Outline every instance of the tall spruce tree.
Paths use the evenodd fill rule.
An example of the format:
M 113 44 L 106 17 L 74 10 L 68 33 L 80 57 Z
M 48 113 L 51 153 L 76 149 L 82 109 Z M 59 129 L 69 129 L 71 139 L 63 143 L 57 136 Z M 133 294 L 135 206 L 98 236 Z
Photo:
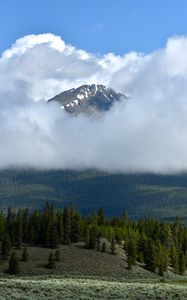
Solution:
M 64 244 L 70 244 L 71 242 L 71 222 L 69 210 L 65 207 L 64 206 L 63 215 L 63 231 L 64 229 L 63 240 Z
M 8 234 L 10 238 L 11 244 L 14 244 L 15 238 L 14 232 L 15 224 L 15 215 L 11 207 L 8 208 L 7 221 L 6 219 L 7 227 L 7 234 Z
M 98 212 L 98 225 L 104 225 L 105 221 L 105 217 L 103 208 L 100 208 Z
M 18 249 L 22 249 L 21 248 L 23 237 L 23 223 L 22 214 L 22 210 L 20 209 L 17 214 L 16 219 L 16 223 L 14 237 L 16 245 Z
M 170 257 L 171 265 L 173 269 L 174 274 L 175 273 L 178 273 L 179 269 L 179 254 L 176 247 L 174 243 L 173 244 L 171 248 L 170 255 Z
M 17 257 L 15 252 L 13 251 L 10 258 L 9 262 L 9 266 L 8 273 L 12 275 L 16 275 L 19 274 L 20 271 L 19 266 L 19 261 Z
M 54 256 L 54 260 L 58 262 L 62 261 L 61 260 L 60 250 L 58 248 L 55 252 Z
M 71 218 L 71 240 L 74 244 L 75 243 L 79 241 L 80 241 L 81 237 L 81 218 L 79 213 L 78 212 L 74 212 L 74 213 Z
M 11 243 L 10 238 L 8 234 L 5 234 L 2 241 L 1 248 L 1 255 L 3 259 L 8 259 L 9 254 L 11 247 Z
M 128 261 L 131 261 L 131 264 L 134 265 L 136 264 L 137 252 L 137 247 L 136 242 L 134 238 L 129 238 L 128 243 L 128 248 L 127 253 L 128 257 Z
M 53 251 L 52 253 L 51 251 L 48 258 L 48 262 L 47 266 L 48 268 L 53 269 L 55 268 L 55 263 Z
M 181 251 L 179 257 L 179 274 L 182 275 L 186 272 L 186 261 L 185 256 L 183 252 L 184 251 Z
M 26 261 L 24 262 L 28 261 L 29 256 L 28 252 L 27 247 L 25 247 L 23 248 L 22 257 L 22 261 Z
M 2 212 L 0 212 L 0 241 L 2 241 L 3 236 L 5 233 L 5 220 L 4 216 Z
M 157 259 L 157 254 L 155 242 L 153 240 L 149 239 L 146 246 L 146 252 L 145 250 L 144 258 L 146 266 L 147 269 L 152 272 L 155 272 L 156 269 L 158 264 Z
M 102 245 L 101 251 L 105 253 L 106 251 L 106 242 L 103 242 Z
M 97 229 L 95 225 L 91 227 L 90 226 L 89 233 L 89 248 L 94 249 L 96 248 L 97 244 Z
M 50 226 L 49 237 L 49 239 L 50 247 L 54 249 L 58 247 L 58 236 L 57 229 L 54 223 Z
M 116 243 L 114 238 L 112 238 L 111 243 L 111 254 L 115 255 L 116 253 Z

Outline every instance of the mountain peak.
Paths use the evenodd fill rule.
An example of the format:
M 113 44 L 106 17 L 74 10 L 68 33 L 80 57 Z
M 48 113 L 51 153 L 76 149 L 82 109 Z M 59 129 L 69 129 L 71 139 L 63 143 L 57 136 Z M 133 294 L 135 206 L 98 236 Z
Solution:
M 89 85 L 83 85 L 77 88 L 74 88 L 63 92 L 57 95 L 48 101 L 57 101 L 60 105 L 61 109 L 66 111 L 75 115 L 82 113 L 90 115 L 97 114 L 109 110 L 114 103 L 123 99 L 127 99 L 127 96 L 123 94 L 115 92 L 112 88 L 108 88 L 104 85 L 100 84 L 93 84 Z

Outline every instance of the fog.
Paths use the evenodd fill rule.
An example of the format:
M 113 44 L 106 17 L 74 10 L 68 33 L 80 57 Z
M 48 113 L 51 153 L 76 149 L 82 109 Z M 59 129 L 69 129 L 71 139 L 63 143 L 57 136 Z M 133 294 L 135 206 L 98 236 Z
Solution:
M 11 48 L 1 54 L 0 65 L 0 168 L 20 167 L 28 167 L 50 169 L 76 169 L 95 168 L 103 171 L 128 173 L 135 172 L 174 173 L 187 171 L 187 36 L 178 36 L 169 38 L 164 48 L 149 54 L 131 52 L 121 56 L 111 53 L 102 56 L 93 54 L 66 44 L 61 38 L 52 34 L 43 34 L 39 35 L 30 35 L 17 40 Z M 74 117 L 59 109 L 58 104 L 45 102 L 49 99 L 64 90 L 82 85 L 94 83 L 104 84 L 130 96 L 127 103 L 123 101 L 114 105 L 112 109 L 99 118 L 90 118 L 82 115 Z

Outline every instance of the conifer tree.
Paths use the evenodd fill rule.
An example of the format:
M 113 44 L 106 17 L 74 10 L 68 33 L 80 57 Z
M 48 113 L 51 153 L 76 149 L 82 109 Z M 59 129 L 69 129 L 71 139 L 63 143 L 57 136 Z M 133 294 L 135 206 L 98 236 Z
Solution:
M 29 213 L 28 209 L 25 209 L 23 213 L 23 220 L 22 218 L 23 226 L 23 241 L 24 243 L 28 243 L 29 241 L 29 237 L 28 239 L 29 233 L 28 234 L 29 226 Z
M 139 263 L 144 263 L 144 257 L 143 252 L 140 251 L 138 254 L 138 255 L 137 259 Z
M 28 241 L 30 244 L 34 244 L 34 229 L 32 224 L 30 220 L 30 222 L 28 232 Z M 42 243 L 42 240 L 39 241 Z
M 12 275 L 14 275 L 18 274 L 20 270 L 19 267 L 19 261 L 17 257 L 15 252 L 13 251 L 10 258 L 9 262 L 9 266 L 8 273 Z
M 24 262 L 28 261 L 29 256 L 28 253 L 27 247 L 24 247 L 23 250 L 22 257 L 22 261 L 26 261 Z
M 104 242 L 103 241 L 101 251 L 104 252 L 106 252 L 106 243 Z
M 111 243 L 111 254 L 115 255 L 116 253 L 116 245 L 115 240 L 116 239 L 112 238 Z
M 133 265 L 137 264 L 136 263 L 137 253 L 137 248 L 136 243 L 134 238 L 129 238 L 128 244 L 128 248 L 127 253 L 128 257 L 132 264 Z
M 14 236 L 14 226 L 15 216 L 13 212 L 11 207 L 8 208 L 7 223 L 6 221 L 7 225 L 7 234 L 8 234 L 10 238 L 11 244 L 14 244 L 15 237 Z
M 89 228 L 87 224 L 84 229 L 84 240 L 86 247 L 89 247 Z
M 183 252 L 184 251 L 181 251 L 179 257 L 179 274 L 182 275 L 185 273 L 186 269 L 186 263 L 185 256 Z
M 63 214 L 63 231 L 64 229 L 63 240 L 64 244 L 70 244 L 71 242 L 71 223 L 69 211 L 66 207 L 64 207 Z
M 98 225 L 104 225 L 105 221 L 105 217 L 103 208 L 100 208 L 98 212 Z
M 128 212 L 126 210 L 124 213 L 123 211 L 122 217 L 122 221 L 123 219 L 124 226 L 127 226 L 129 220 L 128 216 Z
M 21 247 L 23 236 L 23 228 L 22 217 L 22 213 L 21 209 L 20 209 L 17 214 L 16 219 L 16 223 L 14 237 L 16 245 L 18 249 L 21 249 Z
M 11 248 L 11 244 L 9 235 L 7 234 L 5 234 L 3 238 L 3 240 L 1 246 L 1 254 L 3 259 L 8 259 L 9 253 Z
M 49 237 L 49 239 L 50 247 L 54 249 L 58 247 L 58 238 L 57 229 L 55 225 L 53 223 L 50 228 Z
M 157 265 L 157 255 L 155 243 L 152 239 L 148 240 L 146 247 L 146 251 L 144 255 L 144 258 L 146 266 L 147 269 L 152 272 L 155 272 Z
M 2 241 L 3 236 L 5 232 L 5 220 L 2 212 L 0 212 L 0 241 Z
M 94 226 L 90 228 L 89 233 L 89 248 L 94 249 L 96 248 L 97 242 L 97 233 L 96 226 Z
M 54 257 L 55 255 L 54 259 L 55 261 L 60 262 L 61 260 L 60 251 L 58 248 L 55 252 L 55 253 Z
M 57 226 L 56 224 L 57 229 L 58 239 L 59 243 L 62 243 L 63 241 L 63 215 L 61 211 L 58 211 L 57 214 Z
M 159 275 L 163 277 L 164 276 L 164 272 L 163 265 L 161 262 L 159 265 Z
M 178 273 L 179 269 L 179 257 L 177 249 L 174 243 L 173 244 L 171 248 L 170 258 L 171 260 L 171 265 L 173 269 L 174 274 L 175 273 Z
M 78 212 L 74 212 L 74 213 L 71 218 L 71 241 L 74 243 L 78 242 L 79 240 L 80 242 L 81 234 L 81 220 L 80 216 Z
M 53 252 L 50 252 L 48 259 L 48 266 L 47 264 L 48 268 L 53 269 L 54 269 L 55 265 L 54 257 Z
M 133 266 L 132 261 L 132 260 L 130 256 L 127 256 L 127 266 L 128 270 L 132 270 L 132 264 Z

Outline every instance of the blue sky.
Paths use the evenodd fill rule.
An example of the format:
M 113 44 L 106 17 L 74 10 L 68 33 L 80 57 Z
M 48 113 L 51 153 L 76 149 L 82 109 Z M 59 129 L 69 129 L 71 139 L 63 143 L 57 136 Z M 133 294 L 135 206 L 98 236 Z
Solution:
M 120 54 L 134 50 L 147 53 L 164 46 L 166 41 L 169 36 L 187 34 L 187 17 L 186 19 L 187 4 L 187 0 L 91 0 L 33 0 L 29 1 L 23 0 L 0 0 L 0 52 L 6 49 L 18 38 L 28 34 L 50 32 L 59 35 L 68 43 L 91 52 L 100 53 L 114 52 Z

